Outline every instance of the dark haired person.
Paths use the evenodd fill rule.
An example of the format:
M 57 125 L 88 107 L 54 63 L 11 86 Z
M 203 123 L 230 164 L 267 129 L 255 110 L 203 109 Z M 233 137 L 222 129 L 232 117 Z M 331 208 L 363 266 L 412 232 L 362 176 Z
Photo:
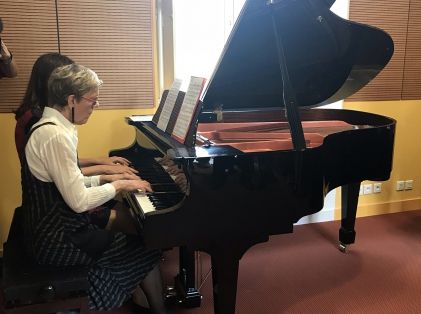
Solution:
M 12 78 L 17 76 L 17 67 L 15 62 L 13 59 L 13 55 L 9 50 L 4 42 L 1 38 L 1 34 L 3 30 L 3 23 L 1 17 L 0 19 L 0 45 L 1 43 L 0 52 L 0 79 L 4 77 L 7 77 Z
M 15 143 L 20 160 L 22 157 L 28 133 L 34 123 L 40 119 L 45 106 L 47 105 L 47 85 L 49 77 L 53 70 L 63 65 L 74 64 L 73 60 L 66 56 L 58 53 L 47 53 L 38 57 L 33 66 L 30 77 L 24 97 L 19 107 L 15 112 L 16 125 L 15 130 Z M 79 158 L 79 165 L 84 175 L 108 174 L 127 173 L 137 173 L 137 171 L 129 167 L 129 161 L 121 157 L 101 157 L 99 158 Z
M 124 191 L 151 190 L 150 184 L 131 174 L 104 175 L 91 177 L 83 176 L 77 164 L 77 131 L 75 126 L 87 123 L 94 109 L 98 105 L 99 87 L 103 84 L 94 71 L 74 63 L 54 69 L 48 81 L 48 107 L 45 107 L 41 118 L 31 129 L 22 160 L 23 174 L 23 201 L 26 248 L 38 263 L 59 266 L 82 264 L 89 265 L 88 279 L 90 283 L 89 296 L 89 305 L 92 310 L 107 310 L 120 307 L 140 286 L 146 295 L 152 313 L 166 313 L 163 298 L 162 284 L 158 265 L 161 254 L 156 250 L 148 250 L 142 247 L 140 239 L 120 231 L 126 226 L 129 231 L 131 227 L 126 208 L 117 209 L 103 224 L 107 227 L 103 228 L 92 222 L 88 211 L 101 205 L 114 198 L 117 193 Z

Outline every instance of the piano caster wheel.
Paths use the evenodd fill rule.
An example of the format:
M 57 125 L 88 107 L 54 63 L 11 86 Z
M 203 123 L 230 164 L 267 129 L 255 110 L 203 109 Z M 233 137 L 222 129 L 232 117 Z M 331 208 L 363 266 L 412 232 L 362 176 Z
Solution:
M 339 243 L 338 248 L 342 253 L 346 253 L 347 251 L 347 245 L 343 243 Z

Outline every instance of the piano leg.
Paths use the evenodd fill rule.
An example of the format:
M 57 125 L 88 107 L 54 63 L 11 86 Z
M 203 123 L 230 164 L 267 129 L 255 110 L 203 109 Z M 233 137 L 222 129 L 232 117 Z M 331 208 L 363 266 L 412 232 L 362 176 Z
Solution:
M 356 213 L 358 204 L 360 182 L 342 186 L 342 190 L 341 195 L 342 195 L 341 210 L 342 219 L 341 220 L 341 227 L 339 231 L 339 248 L 342 252 L 346 252 L 346 246 L 355 242 L 355 237 L 356 233 L 354 228 L 355 226 Z
M 217 254 L 211 254 L 213 287 L 214 309 L 214 314 L 234 314 L 235 312 L 237 285 L 239 262 L 240 260 L 227 254 Z
M 191 249 L 184 246 L 179 247 L 179 274 L 175 278 L 175 286 L 177 295 L 180 299 L 181 303 L 185 306 L 189 308 L 200 307 L 202 298 L 195 285 L 195 259 L 194 250 Z

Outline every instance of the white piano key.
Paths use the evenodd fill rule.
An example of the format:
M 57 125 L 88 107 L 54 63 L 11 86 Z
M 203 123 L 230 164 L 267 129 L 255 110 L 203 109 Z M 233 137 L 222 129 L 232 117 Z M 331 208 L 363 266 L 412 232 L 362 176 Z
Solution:
M 140 208 L 141 208 L 144 213 L 155 211 L 156 209 L 153 204 L 149 199 L 146 194 L 142 193 L 134 193 L 135 196 Z

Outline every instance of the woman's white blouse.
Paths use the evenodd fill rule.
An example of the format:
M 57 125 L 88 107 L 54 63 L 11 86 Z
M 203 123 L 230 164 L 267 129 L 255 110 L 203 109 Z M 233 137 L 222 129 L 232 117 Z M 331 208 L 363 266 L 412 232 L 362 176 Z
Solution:
M 84 177 L 77 164 L 77 148 L 78 140 L 76 127 L 71 123 L 59 112 L 52 108 L 46 107 L 40 121 L 33 126 L 33 128 L 46 122 L 52 122 L 56 125 L 45 125 L 35 130 L 29 139 L 25 149 L 26 157 L 30 171 L 36 178 L 44 182 L 54 182 L 66 202 L 75 212 L 80 213 L 103 204 L 114 197 L 117 192 L 112 184 L 99 185 L 99 176 Z

